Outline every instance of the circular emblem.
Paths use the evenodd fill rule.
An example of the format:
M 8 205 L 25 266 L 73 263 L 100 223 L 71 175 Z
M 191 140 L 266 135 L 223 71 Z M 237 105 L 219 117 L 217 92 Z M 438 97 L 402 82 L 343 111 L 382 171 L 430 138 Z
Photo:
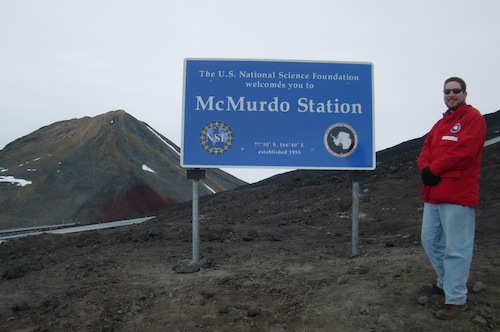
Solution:
M 356 133 L 354 129 L 350 126 L 346 124 L 342 123 L 337 123 L 330 126 L 326 131 L 324 137 L 324 144 L 326 149 L 334 156 L 343 158 L 348 156 L 352 154 L 357 147 L 358 143 L 358 138 Z
M 233 143 L 233 133 L 231 129 L 228 125 L 221 121 L 212 121 L 204 126 L 200 134 L 200 143 L 205 151 L 211 154 L 222 154 L 229 150 L 229 149 Z
M 456 132 L 460 131 L 461 127 L 460 123 L 455 123 L 457 124 L 454 124 L 450 131 L 453 133 L 458 133 Z

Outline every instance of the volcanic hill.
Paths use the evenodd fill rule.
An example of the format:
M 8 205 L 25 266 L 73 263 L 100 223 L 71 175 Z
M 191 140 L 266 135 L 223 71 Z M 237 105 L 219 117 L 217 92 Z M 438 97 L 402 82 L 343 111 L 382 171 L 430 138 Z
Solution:
M 186 170 L 180 167 L 180 148 L 147 124 L 138 120 L 121 109 L 101 115 L 62 121 L 46 126 L 7 145 L 0 153 L 0 229 L 5 229 L 71 223 L 84 224 L 143 216 L 192 199 L 192 182 L 186 178 Z M 218 169 L 206 170 L 206 178 L 200 188 L 200 196 L 233 189 L 246 183 Z

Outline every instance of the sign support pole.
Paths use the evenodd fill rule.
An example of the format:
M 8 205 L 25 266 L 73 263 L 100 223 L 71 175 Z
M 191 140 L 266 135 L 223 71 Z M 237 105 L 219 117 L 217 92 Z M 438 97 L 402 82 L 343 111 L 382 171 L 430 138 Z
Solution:
M 199 180 L 196 179 L 192 181 L 193 183 L 192 215 L 192 261 L 197 263 L 200 259 L 200 249 L 199 226 Z
M 359 181 L 352 181 L 352 256 L 358 256 L 359 246 Z
M 199 209 L 199 184 L 200 180 L 205 178 L 205 170 L 197 169 L 193 169 L 187 170 L 187 179 L 191 179 L 193 181 L 192 188 L 193 197 L 192 200 L 192 261 L 196 263 L 200 262 L 200 240 Z

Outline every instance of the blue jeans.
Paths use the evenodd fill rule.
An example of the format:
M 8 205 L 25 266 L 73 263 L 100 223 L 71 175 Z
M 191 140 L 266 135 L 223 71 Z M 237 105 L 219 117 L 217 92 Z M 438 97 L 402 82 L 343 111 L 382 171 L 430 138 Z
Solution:
M 475 209 L 471 207 L 445 203 L 437 204 L 424 203 L 424 207 L 421 237 L 422 245 L 437 276 L 437 286 L 443 289 L 445 293 L 445 304 L 464 305 L 467 301 L 467 285 L 473 252 L 475 229 Z

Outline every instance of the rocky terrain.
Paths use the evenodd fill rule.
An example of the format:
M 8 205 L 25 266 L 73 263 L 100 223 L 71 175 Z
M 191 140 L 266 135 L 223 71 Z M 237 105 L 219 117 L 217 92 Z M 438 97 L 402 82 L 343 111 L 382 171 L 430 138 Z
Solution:
M 423 137 L 377 153 L 377 170 L 368 172 L 293 171 L 253 184 L 203 197 L 200 202 L 202 268 L 196 273 L 177 273 L 174 269 L 179 261 L 192 258 L 191 206 L 189 202 L 178 204 L 162 211 L 153 219 L 142 224 L 126 227 L 65 235 L 48 234 L 25 237 L 0 244 L 0 331 L 313 331 L 500 331 L 500 143 L 485 147 L 482 166 L 481 197 L 477 212 L 476 245 L 470 279 L 469 309 L 455 320 L 442 322 L 433 316 L 444 301 L 443 296 L 423 294 L 419 289 L 421 283 L 434 281 L 435 276 L 420 245 L 420 225 L 423 204 L 419 196 L 420 182 L 416 159 Z M 359 255 L 352 256 L 351 225 L 352 179 L 360 183 L 360 218 Z M 498 135 L 500 127 L 500 111 L 488 117 L 488 138 Z

